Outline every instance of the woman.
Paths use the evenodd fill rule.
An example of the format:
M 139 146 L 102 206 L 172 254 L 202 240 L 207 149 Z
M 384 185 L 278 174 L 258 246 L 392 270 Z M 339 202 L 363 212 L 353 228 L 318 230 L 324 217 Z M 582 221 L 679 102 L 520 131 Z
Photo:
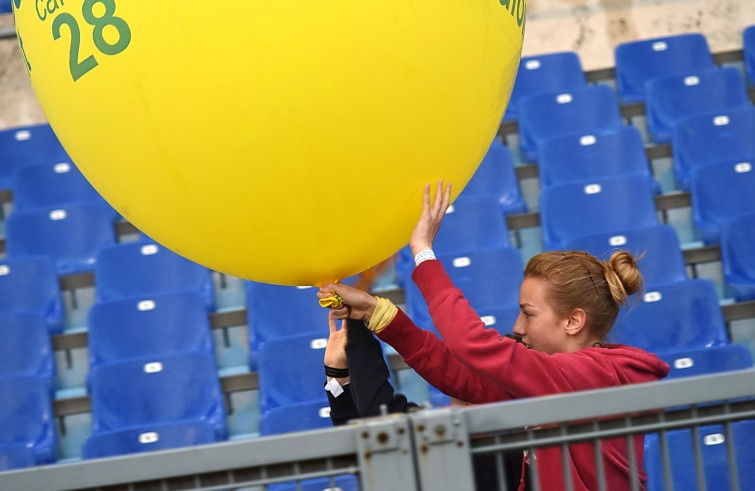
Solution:
M 342 284 L 326 284 L 317 295 L 322 299 L 337 294 L 343 303 L 333 309 L 335 318 L 361 320 L 381 339 L 394 347 L 407 363 L 431 384 L 452 397 L 472 403 L 482 403 L 569 392 L 659 380 L 668 374 L 669 366 L 653 355 L 636 348 L 606 343 L 604 339 L 613 325 L 621 305 L 642 286 L 642 276 L 631 254 L 616 251 L 606 263 L 584 252 L 546 252 L 533 257 L 526 266 L 520 293 L 520 314 L 513 329 L 519 340 L 501 336 L 495 330 L 487 329 L 459 290 L 455 288 L 432 252 L 432 244 L 450 201 L 450 185 L 444 189 L 441 181 L 431 204 L 429 186 L 425 188 L 423 212 L 409 242 L 416 264 L 413 276 L 426 301 L 435 326 L 443 337 L 443 341 L 414 325 L 408 317 L 388 301 Z M 602 447 L 607 489 L 616 490 L 630 489 L 629 455 L 625 439 L 604 440 Z M 589 444 L 570 445 L 567 461 L 575 490 L 598 490 L 593 447 Z M 539 480 L 543 490 L 564 489 L 561 451 L 557 448 L 537 450 Z M 643 462 L 643 436 L 634 437 L 635 463 Z M 519 489 L 526 488 L 526 460 Z M 638 477 L 644 487 L 645 475 L 640 470 Z

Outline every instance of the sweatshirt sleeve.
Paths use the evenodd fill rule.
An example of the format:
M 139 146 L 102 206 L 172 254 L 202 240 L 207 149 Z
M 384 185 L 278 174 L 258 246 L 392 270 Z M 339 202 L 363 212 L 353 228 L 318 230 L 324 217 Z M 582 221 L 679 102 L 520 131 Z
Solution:
M 509 396 L 502 388 L 495 386 L 454 357 L 446 345 L 434 333 L 417 327 L 400 308 L 395 318 L 387 327 L 378 333 L 378 337 L 395 348 L 407 364 L 431 385 L 445 394 L 465 402 L 477 404 L 489 402 L 509 400 Z
M 451 353 L 462 363 L 485 379 L 488 383 L 506 391 L 513 399 L 604 387 L 618 384 L 616 374 L 607 360 L 579 352 L 550 355 L 530 349 L 512 339 L 503 337 L 495 330 L 486 328 L 476 312 L 471 307 L 460 290 L 455 287 L 445 272 L 439 260 L 424 261 L 414 271 L 413 278 L 419 287 L 426 301 L 433 321 Z
M 395 392 L 389 381 L 389 371 L 384 359 L 382 349 L 378 341 L 366 327 L 360 322 L 348 321 L 348 339 L 346 350 L 352 400 L 360 417 L 367 417 L 381 415 L 381 406 L 385 406 L 389 413 L 405 412 L 418 405 L 407 401 L 404 395 Z
M 352 397 L 350 382 L 342 387 L 344 391 L 338 397 L 334 397 L 330 392 L 326 390 L 328 401 L 330 408 L 330 417 L 334 426 L 338 426 L 346 424 L 349 421 L 360 417 Z

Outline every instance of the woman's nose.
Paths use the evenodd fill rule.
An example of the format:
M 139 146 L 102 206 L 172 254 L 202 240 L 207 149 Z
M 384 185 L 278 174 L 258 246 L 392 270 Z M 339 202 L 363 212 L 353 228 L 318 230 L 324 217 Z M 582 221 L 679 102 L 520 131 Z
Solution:
M 517 318 L 513 328 L 513 333 L 520 336 L 524 336 L 526 333 L 525 334 L 524 324 L 521 313 Z

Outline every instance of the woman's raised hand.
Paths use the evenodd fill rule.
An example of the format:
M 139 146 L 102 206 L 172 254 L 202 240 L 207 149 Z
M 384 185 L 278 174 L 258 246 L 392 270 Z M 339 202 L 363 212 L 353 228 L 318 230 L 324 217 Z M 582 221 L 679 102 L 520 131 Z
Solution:
M 437 184 L 435 197 L 431 204 L 430 191 L 430 184 L 426 185 L 423 197 L 423 210 L 420 218 L 411 236 L 409 244 L 413 255 L 415 255 L 421 251 L 427 249 L 432 249 L 433 243 L 445 214 L 450 204 L 451 188 L 451 183 L 444 187 L 441 179 Z

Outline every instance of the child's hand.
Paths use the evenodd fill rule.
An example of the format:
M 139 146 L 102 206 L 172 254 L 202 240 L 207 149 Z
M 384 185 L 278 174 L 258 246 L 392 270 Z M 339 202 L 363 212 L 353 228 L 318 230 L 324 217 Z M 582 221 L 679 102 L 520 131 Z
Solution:
M 345 349 L 347 344 L 348 332 L 345 320 L 342 322 L 341 330 L 337 329 L 334 313 L 331 311 L 328 316 L 329 330 L 330 332 L 324 356 L 324 365 L 332 368 L 347 369 L 347 358 Z

